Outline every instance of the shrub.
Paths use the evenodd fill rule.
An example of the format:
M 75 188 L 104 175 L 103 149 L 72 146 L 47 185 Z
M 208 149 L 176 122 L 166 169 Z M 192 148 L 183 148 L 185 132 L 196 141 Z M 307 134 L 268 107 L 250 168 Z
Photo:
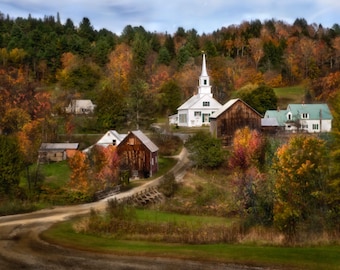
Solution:
M 165 195 L 166 197 L 170 197 L 174 195 L 174 194 L 178 188 L 178 184 L 173 173 L 167 173 L 162 179 L 160 182 L 159 189 L 159 191 Z

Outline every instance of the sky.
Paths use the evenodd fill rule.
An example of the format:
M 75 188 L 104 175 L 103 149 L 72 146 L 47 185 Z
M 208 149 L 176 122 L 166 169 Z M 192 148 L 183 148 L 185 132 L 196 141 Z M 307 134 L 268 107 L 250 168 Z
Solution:
M 200 34 L 209 34 L 219 29 L 233 25 L 239 25 L 243 22 L 258 19 L 263 22 L 272 19 L 283 21 L 289 24 L 293 24 L 296 18 L 305 18 L 308 24 L 316 23 L 326 27 L 332 27 L 335 23 L 340 24 L 340 0 L 335 0 L 0 0 L 0 12 L 13 18 L 21 17 L 27 18 L 29 14 L 34 18 L 42 18 L 53 15 L 56 19 L 58 13 L 63 24 L 69 17 L 77 27 L 84 17 L 89 19 L 94 29 L 98 30 L 105 28 L 119 35 L 127 25 L 144 27 L 146 31 L 174 34 L 180 26 L 187 30 L 195 29 Z

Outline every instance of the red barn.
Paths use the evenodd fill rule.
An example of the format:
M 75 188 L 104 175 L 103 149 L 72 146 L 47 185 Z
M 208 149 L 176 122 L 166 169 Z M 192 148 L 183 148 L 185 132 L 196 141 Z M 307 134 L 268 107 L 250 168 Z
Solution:
M 128 169 L 132 177 L 141 177 L 145 178 L 150 177 L 158 171 L 158 151 L 159 149 L 142 131 L 138 130 L 136 131 L 130 131 L 127 135 L 120 143 L 117 147 L 117 152 L 119 156 L 122 168 Z

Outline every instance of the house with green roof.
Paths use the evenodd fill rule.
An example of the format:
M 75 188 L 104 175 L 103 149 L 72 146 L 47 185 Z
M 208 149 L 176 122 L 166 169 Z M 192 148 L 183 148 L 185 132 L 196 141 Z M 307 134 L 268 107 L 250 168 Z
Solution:
M 311 133 L 330 132 L 332 128 L 332 122 L 333 118 L 329 108 L 327 104 L 289 104 L 286 110 L 267 110 L 264 117 L 261 121 L 263 128 L 267 128 L 271 125 L 277 125 L 277 129 L 282 129 L 286 131 L 296 132 L 298 131 Z

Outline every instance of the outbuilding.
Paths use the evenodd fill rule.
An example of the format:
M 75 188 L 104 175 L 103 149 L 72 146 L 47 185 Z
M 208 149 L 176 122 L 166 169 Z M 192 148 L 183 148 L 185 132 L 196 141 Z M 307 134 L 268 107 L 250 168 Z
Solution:
M 131 178 L 147 178 L 153 176 L 158 170 L 158 152 L 159 148 L 140 130 L 130 131 L 124 139 L 120 143 L 117 147 L 117 150 L 122 170 L 129 170 Z
M 239 98 L 236 99 L 231 99 L 225 104 L 215 113 L 210 117 L 210 131 L 212 135 L 222 140 L 223 145 L 227 145 L 231 144 L 235 131 L 242 128 L 247 127 L 251 129 L 261 130 L 261 114 Z
M 78 143 L 42 143 L 39 150 L 39 162 L 42 163 L 57 162 L 65 160 L 68 158 L 72 157 L 77 149 L 78 149 L 79 145 Z

